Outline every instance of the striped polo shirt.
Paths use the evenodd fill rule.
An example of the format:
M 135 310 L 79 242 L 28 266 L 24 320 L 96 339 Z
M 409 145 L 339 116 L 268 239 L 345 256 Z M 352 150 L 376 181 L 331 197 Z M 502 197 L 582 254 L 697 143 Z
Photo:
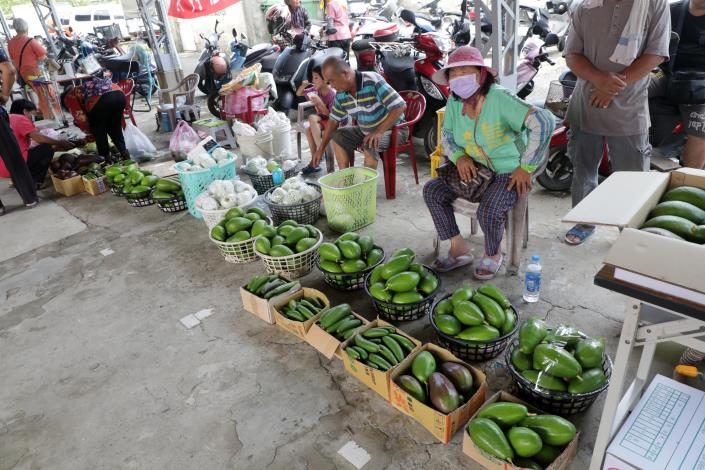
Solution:
M 330 115 L 335 121 L 340 122 L 350 117 L 357 121 L 357 125 L 364 134 L 374 131 L 377 127 L 386 117 L 390 111 L 406 105 L 404 101 L 398 93 L 378 74 L 374 72 L 364 72 L 356 71 L 356 86 L 357 92 L 355 97 L 346 92 L 338 91 Z M 397 123 L 405 121 L 403 113 Z

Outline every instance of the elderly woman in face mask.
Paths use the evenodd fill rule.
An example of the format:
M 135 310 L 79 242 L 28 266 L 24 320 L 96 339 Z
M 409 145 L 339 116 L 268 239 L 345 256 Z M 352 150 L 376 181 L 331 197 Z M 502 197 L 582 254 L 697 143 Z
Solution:
M 440 85 L 449 85 L 452 94 L 447 103 L 442 133 L 442 144 L 445 154 L 456 168 L 461 182 L 468 182 L 476 176 L 481 165 L 495 173 L 492 181 L 481 196 L 477 216 L 485 237 L 485 252 L 473 271 L 476 279 L 485 280 L 495 277 L 503 261 L 501 246 L 507 215 L 519 197 L 530 192 L 532 175 L 546 154 L 550 138 L 555 125 L 553 116 L 547 111 L 534 108 L 496 83 L 494 72 L 486 66 L 479 50 L 469 46 L 461 46 L 449 56 L 448 64 L 432 77 Z M 435 178 L 425 185 L 423 195 L 441 240 L 450 240 L 450 250 L 447 256 L 436 260 L 432 267 L 441 272 L 445 272 L 474 262 L 469 245 L 461 236 L 455 219 L 452 203 L 459 196 L 442 178 Z

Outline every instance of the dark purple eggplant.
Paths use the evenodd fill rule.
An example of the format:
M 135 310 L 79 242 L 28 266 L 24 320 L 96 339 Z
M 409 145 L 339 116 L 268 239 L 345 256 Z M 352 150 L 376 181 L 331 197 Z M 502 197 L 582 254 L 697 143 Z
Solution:
M 52 171 L 56 173 L 57 172 L 61 170 L 61 163 L 58 159 L 54 159 L 51 163 L 50 166 Z
M 440 372 L 444 374 L 448 378 L 449 378 L 459 392 L 467 394 L 473 389 L 473 377 L 471 372 L 464 366 L 460 364 L 452 362 L 443 362 L 440 367 Z
M 98 155 L 92 154 L 83 154 L 78 156 L 76 160 L 76 164 L 80 166 L 87 165 L 92 163 L 96 163 L 101 164 L 104 160 L 104 158 Z
M 434 371 L 428 379 L 428 385 L 430 400 L 434 407 L 439 411 L 445 414 L 451 413 L 460 406 L 460 398 L 458 392 L 453 384 L 447 377 L 440 373 Z
M 74 155 L 66 153 L 63 153 L 59 158 L 60 161 L 62 165 L 62 167 L 66 164 L 70 165 L 74 165 L 76 160 Z

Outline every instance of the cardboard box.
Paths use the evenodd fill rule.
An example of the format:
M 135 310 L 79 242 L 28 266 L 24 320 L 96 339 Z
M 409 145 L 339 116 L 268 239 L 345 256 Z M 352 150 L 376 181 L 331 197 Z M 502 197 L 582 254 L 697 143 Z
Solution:
M 298 285 L 286 292 L 270 299 L 265 299 L 257 296 L 246 290 L 244 286 L 240 287 L 240 291 L 243 307 L 246 311 L 256 316 L 270 324 L 275 324 L 275 321 L 273 311 L 273 305 L 285 297 L 301 289 L 300 285 Z
M 701 274 L 701 266 L 705 265 L 705 250 L 698 244 L 676 240 L 642 231 L 638 229 L 647 219 L 649 213 L 667 190 L 681 186 L 692 186 L 705 189 L 705 171 L 685 168 L 669 173 L 647 172 L 618 172 L 611 175 L 563 218 L 563 222 L 613 226 L 624 230 L 606 257 L 605 262 L 618 268 L 699 292 L 705 292 L 705 278 Z
M 340 348 L 341 342 L 334 336 L 328 333 L 316 323 L 318 319 L 316 321 L 310 328 L 306 336 L 306 341 L 310 344 L 327 358 L 330 359 L 334 356 L 342 359 L 342 352 Z M 354 312 L 351 313 L 363 322 L 359 329 L 369 323 L 368 320 Z
M 518 470 L 522 467 L 517 467 L 505 461 L 486 453 L 474 444 L 465 429 L 463 431 L 463 453 L 490 470 Z M 575 437 L 565 448 L 560 456 L 551 464 L 544 469 L 546 470 L 567 470 L 571 462 L 577 454 L 580 432 L 578 431 Z M 481 411 L 487 406 L 498 401 L 518 403 L 525 405 L 530 412 L 544 414 L 540 410 L 506 392 L 497 392 L 484 403 L 470 419 L 471 420 Z
M 56 191 L 61 194 L 68 197 L 81 193 L 85 191 L 85 187 L 81 175 L 77 176 L 66 179 L 60 179 L 53 175 L 51 175 L 52 182 Z
M 484 402 L 486 397 L 487 387 L 486 375 L 480 370 L 464 362 L 455 356 L 449 351 L 434 344 L 425 344 L 408 356 L 395 368 L 390 377 L 390 401 L 393 407 L 413 418 L 443 443 L 448 443 L 457 430 L 463 428 L 465 424 Z M 406 373 L 410 374 L 411 365 L 415 357 L 423 351 L 430 351 L 436 359 L 438 366 L 443 362 L 457 362 L 470 370 L 477 388 L 474 394 L 465 403 L 450 414 L 445 414 L 426 404 L 422 403 L 402 389 L 395 381 L 398 376 Z
M 289 294 L 285 297 L 280 297 L 273 304 L 272 310 L 274 318 L 274 323 L 279 327 L 299 338 L 305 340 L 310 327 L 320 316 L 320 315 L 330 307 L 330 303 L 327 297 L 321 292 L 315 289 L 307 288 Z M 305 297 L 313 297 L 322 300 L 325 305 L 324 309 L 305 322 L 301 322 L 290 319 L 280 312 L 291 300 L 297 300 Z
M 82 178 L 85 190 L 85 191 L 92 195 L 98 195 L 105 192 L 109 190 L 105 177 L 99 177 L 92 179 L 87 179 L 83 177 Z
M 389 386 L 390 376 L 397 366 L 385 371 L 372 368 L 363 363 L 353 359 L 343 351 L 340 356 L 343 361 L 344 367 L 349 374 L 355 377 L 380 395 L 386 400 L 390 401 L 390 390 Z M 377 319 L 359 328 L 357 335 L 375 326 L 396 327 L 382 320 Z M 417 347 L 409 354 L 413 354 L 422 345 L 420 341 L 410 336 L 401 330 L 397 329 L 397 333 L 406 337 L 414 343 Z M 354 336 L 341 344 L 340 348 L 342 352 L 347 346 L 353 340 Z
M 632 412 L 616 434 L 607 450 L 604 468 L 649 470 L 658 468 L 665 470 L 702 469 L 705 455 L 705 395 L 702 391 L 680 383 L 661 375 L 656 375 Z M 614 460 L 619 464 L 607 468 L 607 463 Z

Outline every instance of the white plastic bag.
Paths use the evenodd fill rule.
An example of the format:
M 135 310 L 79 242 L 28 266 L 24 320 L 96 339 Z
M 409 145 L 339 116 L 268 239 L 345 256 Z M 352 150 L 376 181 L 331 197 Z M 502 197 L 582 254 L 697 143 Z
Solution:
M 185 160 L 188 154 L 201 140 L 197 133 L 187 122 L 182 120 L 177 125 L 170 139 L 169 150 L 176 161 Z
M 123 132 L 126 146 L 131 158 L 136 159 L 146 159 L 154 157 L 156 154 L 156 148 L 152 143 L 135 125 L 128 121 Z

